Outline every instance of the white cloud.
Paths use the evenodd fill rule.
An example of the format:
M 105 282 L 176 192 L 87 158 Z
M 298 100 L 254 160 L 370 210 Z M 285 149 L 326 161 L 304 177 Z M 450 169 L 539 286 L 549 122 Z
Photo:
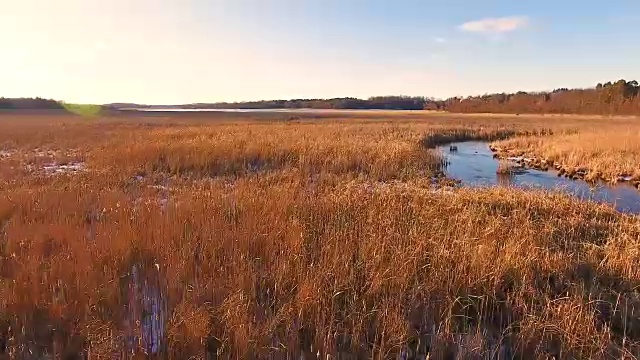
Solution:
M 529 23 L 529 18 L 525 16 L 511 16 L 513 17 L 492 18 L 488 18 L 467 22 L 461 25 L 460 24 L 460 29 L 467 32 L 486 33 L 492 34 L 509 32 L 526 27 Z
M 435 42 L 440 43 L 445 43 L 446 41 L 447 40 L 441 37 L 436 37 L 434 40 Z

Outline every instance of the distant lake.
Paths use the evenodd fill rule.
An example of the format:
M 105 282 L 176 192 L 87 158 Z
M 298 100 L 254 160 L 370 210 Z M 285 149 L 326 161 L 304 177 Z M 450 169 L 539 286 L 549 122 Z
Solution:
M 398 110 L 376 109 L 321 109 L 299 108 L 259 109 L 191 109 L 169 108 L 122 108 L 117 110 L 126 111 L 155 112 L 228 112 L 239 113 L 262 112 L 280 112 L 284 113 L 301 112 L 342 112 L 347 111 L 370 112 L 383 112 L 387 111 L 402 112 L 420 112 L 424 110 Z
M 123 108 L 118 110 L 129 111 L 154 112 L 284 112 L 296 109 L 191 109 L 169 108 Z

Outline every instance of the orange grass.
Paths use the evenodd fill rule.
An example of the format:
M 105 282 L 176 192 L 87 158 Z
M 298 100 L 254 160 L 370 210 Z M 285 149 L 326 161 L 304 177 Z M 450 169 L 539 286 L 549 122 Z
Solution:
M 109 358 L 134 353 L 143 357 L 149 336 L 141 324 L 155 319 L 154 328 L 160 334 L 155 358 L 211 358 L 213 353 L 225 358 L 281 358 L 317 355 L 344 358 L 396 358 L 402 354 L 438 358 L 494 356 L 525 358 L 631 358 L 640 354 L 639 302 L 635 289 L 640 285 L 640 221 L 603 206 L 581 202 L 553 193 L 500 189 L 440 191 L 429 184 L 442 159 L 426 146 L 438 138 L 496 138 L 504 131 L 539 133 L 544 125 L 526 120 L 480 118 L 458 125 L 456 118 L 400 116 L 396 119 L 366 119 L 347 115 L 285 123 L 269 119 L 139 118 L 105 118 L 90 123 L 63 119 L 29 121 L 0 120 L 0 143 L 19 152 L 0 164 L 0 346 L 12 358 L 39 356 Z M 87 172 L 54 176 L 5 168 L 6 161 L 18 169 L 29 162 L 27 154 L 35 147 L 59 150 L 49 158 L 68 155 L 87 162 Z M 563 131 L 569 124 L 561 124 L 553 131 Z M 136 298 L 147 293 L 146 303 Z
M 612 182 L 617 182 L 619 177 L 628 177 L 635 181 L 640 181 L 640 125 L 637 121 L 633 124 L 621 124 L 615 123 L 598 126 L 584 126 L 579 128 L 573 133 L 550 136 L 525 136 L 494 143 L 495 146 L 507 151 L 513 151 L 520 152 L 546 160 L 551 164 L 558 163 L 569 172 L 579 169 L 584 169 L 588 171 L 587 179 L 602 179 Z

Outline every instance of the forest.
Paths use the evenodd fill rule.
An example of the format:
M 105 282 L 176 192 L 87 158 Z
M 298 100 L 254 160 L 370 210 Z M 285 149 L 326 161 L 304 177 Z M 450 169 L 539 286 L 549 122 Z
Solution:
M 620 80 L 614 83 L 610 82 L 598 84 L 595 88 L 579 89 L 560 88 L 550 92 L 520 92 L 513 94 L 502 93 L 462 98 L 451 98 L 443 102 L 436 102 L 424 104 L 426 109 L 441 110 L 457 113 L 534 113 L 591 114 L 614 115 L 640 115 L 640 99 L 639 95 L 640 87 L 637 81 L 630 81 Z
M 169 106 L 163 105 L 116 104 L 105 105 L 110 108 L 145 109 L 161 108 L 178 109 L 302 109 L 306 108 L 317 109 L 364 109 L 397 110 L 420 110 L 424 109 L 426 103 L 432 100 L 422 97 L 398 96 L 379 96 L 366 99 L 361 99 L 350 97 L 326 99 L 302 99 L 280 100 L 272 100 L 237 102 L 197 103 L 182 105 L 173 105 Z
M 28 110 L 41 109 L 64 109 L 64 106 L 60 102 L 53 100 L 38 98 L 8 98 L 0 97 L 0 110 L 23 110 L 30 109 Z
M 508 113 L 517 114 L 521 113 L 542 114 L 547 113 L 613 115 L 640 115 L 640 87 L 637 81 L 620 80 L 615 82 L 601 83 L 592 88 L 576 89 L 561 88 L 546 92 L 527 92 L 488 94 L 479 96 L 457 97 L 441 100 L 429 97 L 393 96 L 381 96 L 365 99 L 351 98 L 274 100 L 243 102 L 202 103 L 170 106 L 154 106 L 130 104 L 111 104 L 111 108 L 167 108 L 208 109 L 298 109 L 306 108 L 319 109 L 370 109 L 393 110 L 421 110 L 446 111 L 454 113 Z
M 111 109 L 150 109 L 157 108 L 180 109 L 301 109 L 305 108 L 318 109 L 368 109 L 391 110 L 423 110 L 446 111 L 454 113 L 568 114 L 615 115 L 640 115 L 640 84 L 636 81 L 619 80 L 615 82 L 600 83 L 594 88 L 576 89 L 561 88 L 546 92 L 527 92 L 488 94 L 479 96 L 455 97 L 444 100 L 415 96 L 381 96 L 362 99 L 350 97 L 326 99 L 307 99 L 273 100 L 242 102 L 198 103 L 183 105 L 160 105 L 114 104 L 105 105 Z M 65 109 L 61 102 L 39 98 L 20 98 L 16 99 L 0 98 L 0 109 Z

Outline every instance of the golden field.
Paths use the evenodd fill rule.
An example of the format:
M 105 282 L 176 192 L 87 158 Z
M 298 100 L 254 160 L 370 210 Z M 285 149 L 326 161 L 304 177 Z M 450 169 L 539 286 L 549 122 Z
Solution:
M 286 114 L 191 114 L 117 115 L 86 119 L 61 115 L 37 116 L 2 115 L 0 125 L 0 358 L 160 358 L 164 359 L 275 358 L 478 359 L 543 359 L 552 358 L 633 359 L 640 355 L 640 270 L 640 220 L 602 205 L 584 203 L 556 193 L 510 189 L 453 189 L 441 186 L 442 157 L 431 147 L 454 140 L 505 140 L 509 146 L 547 156 L 557 143 L 558 159 L 586 166 L 602 163 L 625 170 L 640 154 L 633 140 L 640 132 L 633 119 L 557 118 L 400 113 L 339 112 Z M 595 129 L 602 129 L 603 139 L 590 141 Z
M 614 183 L 624 178 L 628 181 L 640 182 L 640 129 L 636 124 L 623 124 L 585 125 L 574 132 L 556 134 L 552 136 L 522 136 L 497 142 L 493 145 L 504 150 L 546 160 L 550 164 L 556 163 L 566 172 L 581 170 L 587 173 L 586 180 L 603 180 Z

